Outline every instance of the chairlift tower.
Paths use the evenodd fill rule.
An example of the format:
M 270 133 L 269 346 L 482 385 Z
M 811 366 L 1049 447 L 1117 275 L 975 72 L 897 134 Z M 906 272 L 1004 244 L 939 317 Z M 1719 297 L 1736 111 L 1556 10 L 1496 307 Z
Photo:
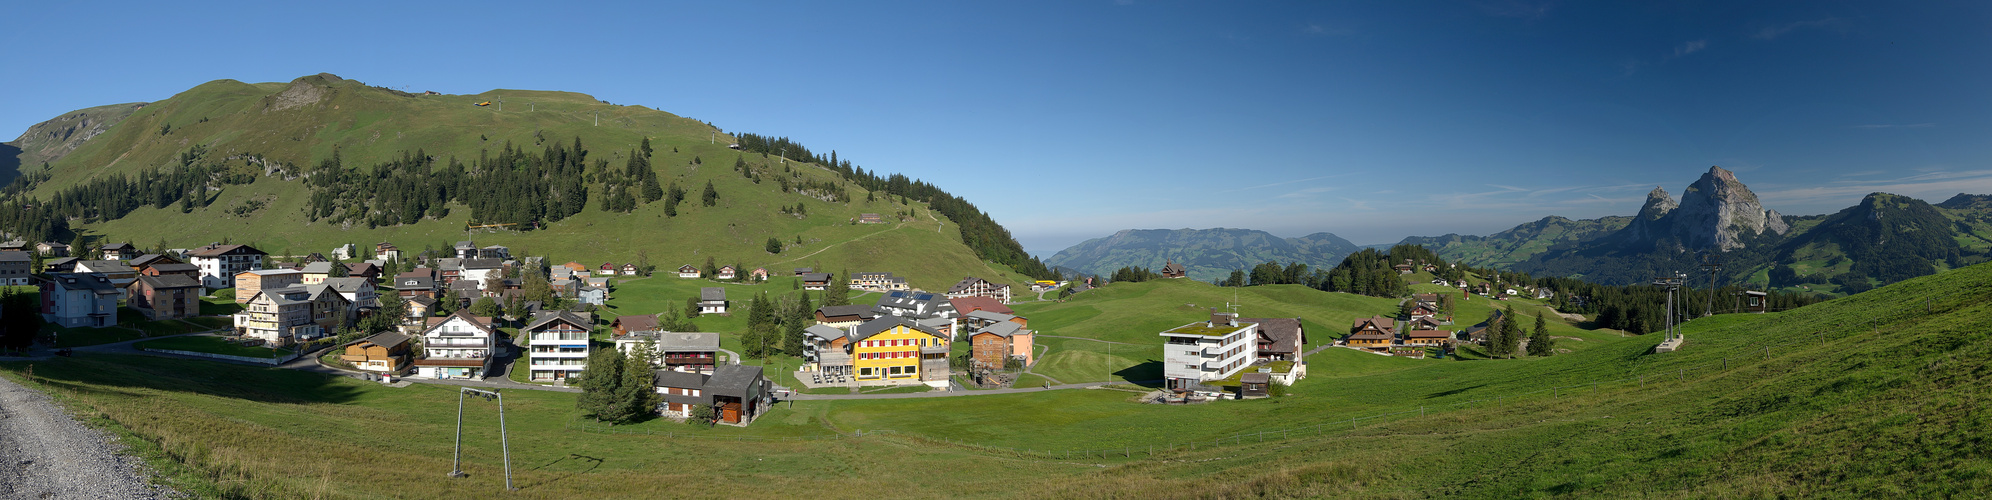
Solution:
M 1713 312 L 1713 304 L 1715 300 L 1717 291 L 1717 279 L 1722 267 L 1721 259 L 1721 255 L 1717 253 L 1708 253 L 1703 255 L 1703 261 L 1701 265 L 1709 275 L 1710 289 L 1703 317 L 1712 316 Z
M 1665 311 L 1666 317 L 1665 323 L 1666 339 L 1663 345 L 1676 343 L 1679 339 L 1676 303 L 1676 297 L 1687 275 L 1677 272 L 1673 276 L 1656 279 L 1653 283 L 1657 286 L 1667 287 L 1667 302 Z
M 516 490 L 513 483 L 509 457 L 509 445 L 505 427 L 502 396 L 497 390 L 487 391 L 462 386 L 459 393 L 459 401 L 455 448 L 453 459 L 453 469 L 448 475 L 453 478 L 460 478 L 468 476 L 461 469 L 461 450 L 463 419 L 463 407 L 466 396 L 474 395 L 489 400 L 497 400 L 499 412 L 499 424 L 507 490 Z

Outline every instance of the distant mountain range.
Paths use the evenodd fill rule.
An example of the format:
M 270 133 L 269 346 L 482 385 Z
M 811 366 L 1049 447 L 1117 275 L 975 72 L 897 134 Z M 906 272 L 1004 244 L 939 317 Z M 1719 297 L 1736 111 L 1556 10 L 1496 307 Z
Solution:
M 1164 229 L 1124 230 L 1107 237 L 1088 240 L 1065 249 L 1045 260 L 1045 264 L 1092 274 L 1110 274 L 1123 267 L 1144 267 L 1158 271 L 1169 261 L 1184 265 L 1190 278 L 1202 280 L 1220 279 L 1236 269 L 1244 269 L 1268 261 L 1305 263 L 1311 266 L 1333 267 L 1349 254 L 1359 251 L 1360 247 L 1336 235 L 1324 232 L 1293 238 L 1282 238 L 1260 230 L 1224 228 L 1206 229 Z
M 1713 166 L 1675 199 L 1664 189 L 1655 187 L 1637 215 L 1578 220 L 1551 216 L 1487 236 L 1450 234 L 1436 237 L 1413 236 L 1399 243 L 1425 246 L 1454 262 L 1526 272 L 1540 276 L 1571 276 L 1609 284 L 1641 283 L 1676 272 L 1700 273 L 1703 263 L 1721 263 L 1719 278 L 1729 283 L 1748 282 L 1796 290 L 1851 293 L 1917 276 L 1992 259 L 1992 195 L 1960 194 L 1936 206 L 1907 196 L 1873 192 L 1857 205 L 1831 215 L 1787 216 L 1767 208 L 1731 171 Z M 1329 267 L 1361 248 L 1325 232 L 1287 240 L 1249 229 L 1184 230 L 1131 230 L 1088 241 L 1060 252 L 1046 263 L 1106 272 L 1128 264 L 1159 269 L 1167 257 L 1187 265 L 1195 278 L 1210 279 L 1269 260 Z M 1323 241 L 1309 246 L 1300 241 Z

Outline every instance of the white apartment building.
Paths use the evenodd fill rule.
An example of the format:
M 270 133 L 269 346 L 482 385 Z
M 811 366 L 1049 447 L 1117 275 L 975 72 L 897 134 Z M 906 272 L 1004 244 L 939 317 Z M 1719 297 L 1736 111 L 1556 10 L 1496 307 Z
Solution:
M 431 319 L 429 326 L 422 334 L 423 356 L 412 363 L 416 366 L 416 376 L 432 378 L 469 378 L 482 379 L 489 371 L 496 346 L 496 331 L 491 328 L 489 318 L 471 316 L 467 310 L 461 310 L 451 316 Z
M 200 269 L 200 276 L 203 286 L 210 289 L 230 288 L 234 286 L 234 277 L 241 272 L 262 269 L 266 253 L 245 245 L 211 244 L 186 253 L 189 261 Z
M 1235 314 L 1217 312 L 1213 310 L 1209 321 L 1189 323 L 1160 333 L 1165 338 L 1164 363 L 1164 376 L 1168 389 L 1189 389 L 1206 381 L 1224 379 L 1251 365 L 1256 355 L 1256 342 L 1255 323 L 1238 322 Z
M 589 340 L 593 319 L 586 313 L 571 313 L 564 310 L 539 315 L 521 331 L 521 336 L 527 337 L 529 379 L 536 381 L 563 381 L 585 370 L 589 354 Z

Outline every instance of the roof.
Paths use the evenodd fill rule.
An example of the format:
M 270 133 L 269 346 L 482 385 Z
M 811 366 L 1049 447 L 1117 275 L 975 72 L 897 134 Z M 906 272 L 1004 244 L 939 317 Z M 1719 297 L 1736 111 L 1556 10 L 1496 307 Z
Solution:
M 344 277 L 340 278 L 328 278 L 322 283 L 341 293 L 356 293 L 363 290 L 371 290 L 373 286 L 368 278 L 358 277 Z
M 138 276 L 138 281 L 149 287 L 156 289 L 197 288 L 202 286 L 201 282 L 189 276 L 178 274 L 157 276 Z
M 703 389 L 710 377 L 704 374 L 689 372 L 682 372 L 670 370 L 654 370 L 653 379 L 655 385 L 661 387 L 686 388 Z
M 425 296 L 419 295 L 407 300 L 410 302 L 423 305 L 424 307 L 432 306 L 436 303 L 435 299 Z
M 90 290 L 100 295 L 116 294 L 121 291 L 114 285 L 106 277 L 99 273 L 47 273 L 44 280 L 59 283 L 64 288 L 70 290 Z
M 999 322 L 1008 322 L 1017 317 L 1010 314 L 998 313 L 985 310 L 976 310 L 965 315 L 965 317 L 974 319 Z
M 1240 379 L 1241 383 L 1265 384 L 1270 382 L 1270 374 L 1253 372 L 1242 374 Z
M 245 245 L 229 245 L 212 245 L 193 250 L 186 254 L 190 257 L 218 257 L 234 252 L 251 253 L 262 255 L 268 254 Z
M 454 244 L 454 248 L 459 249 L 475 249 L 477 248 L 473 241 L 459 241 Z
M 714 374 L 708 379 L 705 388 L 710 393 L 716 395 L 739 397 L 743 398 L 748 394 L 750 386 L 763 379 L 761 366 L 735 365 L 722 365 L 715 368 Z
M 629 315 L 627 316 L 619 316 L 613 321 L 615 325 L 619 326 L 626 332 L 634 332 L 657 331 L 659 324 L 657 317 L 650 315 Z
M 877 316 L 870 306 L 854 304 L 853 305 L 825 306 L 818 308 L 817 312 L 827 318 L 845 316 L 873 317 Z
M 133 272 L 130 267 L 118 261 L 106 260 L 80 260 L 75 262 L 75 267 L 80 270 L 87 270 L 91 272 L 117 272 L 128 273 Z
M 803 281 L 821 281 L 828 282 L 831 278 L 831 273 L 821 273 L 807 272 L 802 274 Z
M 697 268 L 691 265 L 687 264 L 682 266 L 678 268 L 678 271 L 682 273 L 687 272 L 697 272 L 698 270 Z
M 390 347 L 404 343 L 411 337 L 409 335 L 393 331 L 386 331 L 361 340 L 360 343 L 370 343 L 386 347 Z
M 176 263 L 166 263 L 147 266 L 147 268 L 163 273 L 189 272 L 188 271 L 198 272 L 200 268 L 194 264 Z
M 431 277 L 425 276 L 400 276 L 393 279 L 393 287 L 398 290 L 430 290 L 434 289 L 434 281 Z
M 564 321 L 583 329 L 592 329 L 592 318 L 581 316 L 587 313 L 571 313 L 567 311 L 554 311 L 556 312 L 543 313 L 533 319 L 522 331 L 534 331 L 557 321 Z
M 1371 324 L 1387 332 L 1394 332 L 1395 328 L 1395 318 L 1386 318 L 1379 316 L 1374 316 L 1367 318 L 1360 318 L 1353 321 L 1352 329 L 1358 329 L 1362 328 L 1367 324 Z
M 700 293 L 700 301 L 726 301 L 726 296 L 725 289 L 718 287 L 702 287 Z
M 21 262 L 25 263 L 32 261 L 32 256 L 24 251 L 0 251 L 0 262 Z
M 472 258 L 474 259 L 463 259 L 460 264 L 461 268 L 466 270 L 475 269 L 497 269 L 503 267 L 503 261 L 499 259 Z
M 1238 321 L 1256 323 L 1259 335 L 1272 341 L 1269 345 L 1262 347 L 1261 351 L 1280 353 L 1288 353 L 1297 352 L 1300 345 L 1303 341 L 1303 328 L 1298 318 L 1242 318 Z
M 963 279 L 952 286 L 947 293 L 961 293 L 979 284 L 987 285 L 991 283 L 984 280 L 970 276 Z
M 1014 314 L 1013 310 L 994 298 L 977 296 L 950 298 L 951 303 L 957 311 L 968 311 L 983 310 L 1006 314 Z
M 805 335 L 817 337 L 826 341 L 831 341 L 845 336 L 846 332 L 841 329 L 819 324 L 807 327 L 802 331 Z
M 891 329 L 898 326 L 904 326 L 910 329 L 931 335 L 941 339 L 947 337 L 928 326 L 922 325 L 910 319 L 897 316 L 883 316 L 861 324 L 854 327 L 850 335 L 851 342 L 857 342 Z
M 273 304 L 281 306 L 307 303 L 310 298 L 294 299 L 289 297 L 295 294 L 309 294 L 310 290 L 301 285 L 293 285 L 279 288 L 267 288 L 259 291 L 256 295 L 252 296 L 250 302 L 255 302 L 257 298 L 262 298 Z
M 303 274 L 301 271 L 285 268 L 279 269 L 267 269 L 244 271 L 244 273 L 252 274 L 260 276 L 285 275 L 299 275 Z
M 986 334 L 992 334 L 1007 338 L 1019 333 L 1022 329 L 1021 325 L 1005 321 L 996 323 L 976 331 L 970 336 Z
M 135 247 L 129 243 L 114 243 L 112 244 L 106 245 L 100 248 L 100 250 L 122 251 L 135 249 Z
M 301 271 L 306 274 L 330 274 L 332 270 L 331 263 L 322 261 L 318 262 L 311 262 L 304 265 Z
M 660 350 L 670 351 L 674 350 L 681 351 L 691 350 L 706 351 L 717 350 L 720 346 L 720 334 L 708 332 L 659 332 L 656 340 Z
M 445 317 L 430 318 L 424 332 L 425 335 L 439 326 L 454 318 L 462 318 L 488 335 L 495 335 L 495 331 L 491 328 L 491 318 L 485 317 L 474 316 L 466 309 L 462 309 Z
M 1453 334 L 1451 331 L 1443 330 L 1412 330 L 1405 335 L 1409 338 L 1451 338 Z

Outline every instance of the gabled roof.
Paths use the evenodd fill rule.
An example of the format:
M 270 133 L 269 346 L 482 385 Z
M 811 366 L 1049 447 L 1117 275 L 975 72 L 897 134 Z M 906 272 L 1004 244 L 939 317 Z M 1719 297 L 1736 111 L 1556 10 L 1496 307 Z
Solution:
M 427 276 L 401 276 L 393 279 L 393 287 L 398 290 L 434 290 L 434 280 Z
M 668 370 L 654 370 L 653 383 L 659 387 L 683 388 L 688 389 L 702 389 L 706 386 L 709 376 L 699 373 Z
M 321 262 L 311 262 L 304 265 L 301 271 L 306 274 L 330 274 L 332 270 L 332 263 L 320 261 Z
M 700 301 L 727 301 L 725 289 L 720 287 L 702 287 L 700 293 Z
M 75 262 L 75 267 L 79 272 L 83 271 L 103 273 L 129 273 L 134 271 L 129 266 L 117 261 L 107 260 L 80 260 Z
M 854 304 L 851 305 L 829 306 L 820 306 L 817 312 L 825 317 L 856 316 L 866 319 L 877 316 L 870 306 Z
M 420 296 L 418 295 L 408 300 L 408 302 L 420 304 L 426 307 L 432 306 L 436 303 L 435 299 L 425 296 Z
M 830 280 L 832 275 L 831 273 L 821 273 L 807 272 L 802 275 L 803 282 L 826 282 Z
M 1013 310 L 994 298 L 978 296 L 968 296 L 949 299 L 955 310 L 972 312 L 978 310 L 1007 314 L 1014 314 Z
M 975 286 L 982 285 L 991 285 L 985 280 L 971 276 L 965 278 L 952 286 L 947 293 L 959 293 L 964 292 Z
M 1303 328 L 1298 318 L 1242 318 L 1238 321 L 1258 324 L 1256 331 L 1260 337 L 1272 341 L 1259 349 L 1262 351 L 1280 353 L 1295 353 L 1304 341 Z
M 474 316 L 466 309 L 462 309 L 448 316 L 442 317 L 429 318 L 427 326 L 423 332 L 425 336 L 450 320 L 460 318 L 482 331 L 487 335 L 495 336 L 496 332 L 492 329 L 491 318 Z
M 181 262 L 168 256 L 157 254 L 144 254 L 127 261 L 131 266 L 139 267 L 153 264 L 158 261 Z
M 698 272 L 698 268 L 688 264 L 689 265 L 684 265 L 678 268 L 678 272 L 682 273 L 693 272 Z
M 975 310 L 965 315 L 965 317 L 974 319 L 997 322 L 1008 322 L 1017 317 L 1010 314 L 998 313 L 985 310 Z
M 370 290 L 374 287 L 368 278 L 358 277 L 343 277 L 341 278 L 328 278 L 322 283 L 341 293 L 357 293 L 363 290 Z
M 471 259 L 463 259 L 460 264 L 461 268 L 466 270 L 479 269 L 477 270 L 490 269 L 497 269 L 503 267 L 503 261 L 498 259 L 473 258 Z
M 0 251 L 0 262 L 31 262 L 32 256 L 24 251 Z
M 855 326 L 849 336 L 852 342 L 858 342 L 896 327 L 901 326 L 939 338 L 946 338 L 946 336 L 930 327 L 920 324 L 912 319 L 896 316 L 883 316 Z
M 266 253 L 245 245 L 237 245 L 229 244 L 227 245 L 212 245 L 193 250 L 186 254 L 190 257 L 218 257 L 234 253 L 250 253 L 260 255 L 267 255 Z
M 454 244 L 454 249 L 461 249 L 472 250 L 477 248 L 473 241 L 459 241 Z
M 661 332 L 655 337 L 660 350 L 673 351 L 712 351 L 720 348 L 720 334 L 711 332 Z
M 146 266 L 146 269 L 150 269 L 161 273 L 198 272 L 200 268 L 194 264 L 177 263 L 169 263 L 157 264 Z
M 1022 330 L 1022 326 L 1015 323 L 1005 321 L 999 322 L 978 330 L 970 335 L 992 334 L 1007 338 L 1016 334 Z
M 135 250 L 134 246 L 128 243 L 114 243 L 112 244 L 106 245 L 100 248 L 100 250 L 107 251 L 128 251 Z
M 738 397 L 745 397 L 749 391 L 750 386 L 763 379 L 763 372 L 761 366 L 735 365 L 721 365 L 716 367 L 713 376 L 706 381 L 705 390 L 715 395 Z
M 169 275 L 154 276 L 142 275 L 137 277 L 137 281 L 145 286 L 156 289 L 198 288 L 202 286 L 201 282 L 189 276 L 179 274 L 167 274 Z
M 847 333 L 842 329 L 819 324 L 806 327 L 803 332 L 806 336 L 812 336 L 821 339 L 826 342 L 845 337 Z
M 587 313 L 573 313 L 566 311 L 555 311 L 553 312 L 543 313 L 533 319 L 522 331 L 535 331 L 547 326 L 556 322 L 565 322 L 584 330 L 592 329 L 592 319 L 581 316 Z
M 286 268 L 278 269 L 265 269 L 245 271 L 242 273 L 253 274 L 259 276 L 288 275 L 299 275 L 304 274 L 300 271 Z
M 363 339 L 358 343 L 369 343 L 390 348 L 407 342 L 411 336 L 395 331 L 386 331 Z
M 114 295 L 121 291 L 103 275 L 99 273 L 47 273 L 41 280 L 56 283 L 68 290 L 88 290 L 100 295 Z
M 629 315 L 627 316 L 619 316 L 613 322 L 615 326 L 619 326 L 626 332 L 646 332 L 658 330 L 659 324 L 657 317 L 650 315 Z

